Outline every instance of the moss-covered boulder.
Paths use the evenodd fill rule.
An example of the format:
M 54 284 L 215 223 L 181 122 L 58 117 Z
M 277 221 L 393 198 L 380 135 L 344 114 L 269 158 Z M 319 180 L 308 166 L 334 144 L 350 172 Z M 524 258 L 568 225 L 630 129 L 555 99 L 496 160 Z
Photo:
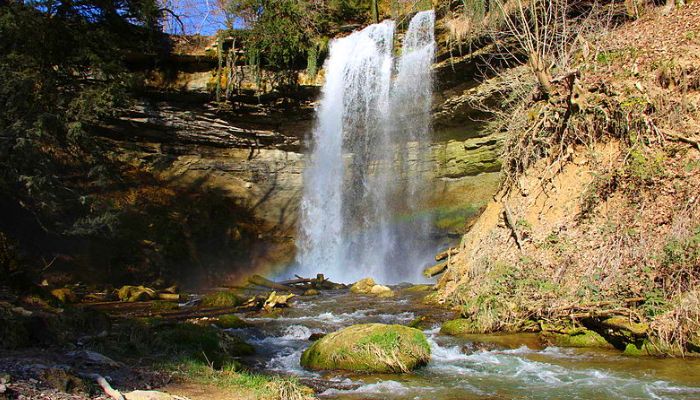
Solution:
M 231 291 L 221 291 L 215 292 L 203 296 L 201 303 L 201 307 L 234 307 L 240 305 L 242 301 L 235 292 Z
M 609 329 L 622 332 L 626 335 L 633 337 L 640 338 L 646 337 L 649 330 L 648 324 L 630 321 L 630 319 L 622 316 L 616 316 L 605 319 L 601 323 L 602 326 Z
M 561 347 L 594 348 L 611 348 L 612 346 L 599 334 L 594 331 L 584 328 L 577 329 L 571 329 L 564 332 L 544 331 L 541 334 L 543 341 L 550 344 Z
M 475 325 L 473 321 L 469 319 L 460 318 L 444 322 L 441 327 L 440 332 L 442 334 L 454 336 L 458 336 L 467 334 L 478 333 L 480 332 Z
M 342 370 L 372 373 L 398 373 L 407 372 L 426 364 L 430 358 L 430 348 L 426 338 L 422 331 L 402 325 L 368 324 L 362 324 L 349 327 L 327 335 L 317 341 L 302 354 L 301 365 L 307 368 L 317 370 Z

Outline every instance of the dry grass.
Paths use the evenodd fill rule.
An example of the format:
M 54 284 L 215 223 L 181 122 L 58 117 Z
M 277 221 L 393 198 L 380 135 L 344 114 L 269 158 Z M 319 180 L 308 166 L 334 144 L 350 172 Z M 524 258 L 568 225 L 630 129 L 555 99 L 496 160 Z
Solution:
M 483 331 L 522 328 L 523 321 L 561 317 L 568 306 L 588 304 L 591 310 L 621 312 L 635 322 L 651 322 L 651 339 L 661 352 L 683 354 L 697 344 L 700 280 L 700 200 L 696 192 L 700 184 L 700 152 L 693 141 L 700 136 L 700 79 L 695 65 L 700 65 L 699 41 L 693 34 L 700 31 L 700 3 L 695 2 L 665 17 L 648 10 L 636 22 L 587 38 L 571 59 L 578 72 L 556 82 L 550 98 L 522 95 L 499 115 L 504 117 L 493 125 L 507 134 L 502 190 L 462 241 L 462 250 L 440 283 L 443 300 L 463 307 L 464 316 L 473 320 Z M 528 222 L 522 251 L 516 247 L 512 232 L 501 216 L 507 202 L 516 220 Z M 642 298 L 641 303 L 624 304 L 626 298 Z M 506 265 L 509 272 L 498 272 L 497 265 Z M 670 35 L 665 32 L 666 25 L 673 24 Z
M 687 351 L 689 342 L 693 341 L 694 346 L 700 346 L 700 290 L 697 289 L 680 295 L 674 299 L 672 309 L 656 318 L 651 325 L 651 327 L 654 333 L 653 342 L 661 351 L 667 353 L 684 355 Z

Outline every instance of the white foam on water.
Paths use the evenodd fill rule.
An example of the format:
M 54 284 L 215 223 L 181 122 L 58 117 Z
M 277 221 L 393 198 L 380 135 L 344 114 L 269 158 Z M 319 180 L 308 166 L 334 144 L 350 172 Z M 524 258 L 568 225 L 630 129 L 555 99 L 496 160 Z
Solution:
M 534 350 L 524 346 L 514 349 L 486 350 L 465 354 L 460 346 L 439 344 L 436 340 L 440 329 L 425 330 L 431 349 L 431 362 L 425 370 L 432 379 L 445 379 L 449 384 L 451 377 L 457 377 L 468 386 L 463 389 L 472 392 L 481 390 L 490 395 L 494 385 L 523 392 L 536 391 L 538 398 L 560 398 L 564 394 L 572 398 L 588 399 L 600 397 L 622 399 L 634 399 L 700 398 L 700 388 L 675 385 L 665 381 L 655 381 L 651 382 L 611 371 L 594 368 L 578 369 L 556 364 L 557 359 L 589 359 L 592 355 L 582 355 L 572 350 L 549 347 L 542 350 Z M 554 362 L 547 362 L 531 360 L 532 356 L 547 357 Z
M 314 333 L 321 333 L 321 331 L 317 329 L 311 329 L 305 326 L 301 325 L 292 325 L 285 328 L 284 335 L 280 338 L 288 340 L 307 340 Z
M 389 394 L 393 396 L 404 395 L 411 391 L 421 388 L 410 387 L 399 382 L 391 380 L 387 380 L 374 383 L 362 385 L 354 389 L 349 389 L 347 390 L 331 388 L 321 393 L 320 396 L 329 396 L 345 394 Z
M 273 357 L 265 364 L 266 370 L 277 372 L 290 373 L 298 376 L 307 377 L 318 377 L 321 375 L 316 372 L 307 370 L 300 366 L 300 362 L 301 356 L 304 350 L 305 349 L 298 349 L 286 348 L 278 351 L 278 354 Z
M 326 323 L 331 324 L 340 324 L 349 322 L 353 322 L 359 319 L 367 318 L 367 314 L 377 310 L 369 309 L 362 310 L 358 310 L 350 313 L 335 314 L 331 312 L 325 312 L 315 315 L 290 317 L 282 316 L 274 318 L 266 317 L 253 317 L 247 319 L 250 321 L 267 321 L 290 322 L 302 322 L 309 321 Z

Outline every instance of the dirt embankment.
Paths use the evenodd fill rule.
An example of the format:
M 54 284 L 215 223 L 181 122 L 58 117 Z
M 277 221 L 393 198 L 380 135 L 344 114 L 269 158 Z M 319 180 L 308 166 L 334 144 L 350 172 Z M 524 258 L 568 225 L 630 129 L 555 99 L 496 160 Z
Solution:
M 439 301 L 458 306 L 467 330 L 480 332 L 528 330 L 580 335 L 585 328 L 602 334 L 608 344 L 631 353 L 689 354 L 700 349 L 700 86 L 700 3 L 694 2 L 665 16 L 657 9 L 604 35 L 600 40 L 584 44 L 576 59 L 577 75 L 569 75 L 548 100 L 528 100 L 512 117 L 527 120 L 526 130 L 509 129 L 504 159 L 503 187 L 461 242 L 458 254 L 450 259 L 450 267 L 439 282 Z

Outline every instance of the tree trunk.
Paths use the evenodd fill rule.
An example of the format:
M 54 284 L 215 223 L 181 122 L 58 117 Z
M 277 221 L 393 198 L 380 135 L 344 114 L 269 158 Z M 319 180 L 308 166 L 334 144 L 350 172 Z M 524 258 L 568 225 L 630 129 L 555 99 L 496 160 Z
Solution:
M 442 273 L 446 271 L 448 267 L 448 261 L 446 261 L 425 269 L 423 273 L 425 277 L 431 278 Z
M 549 95 L 551 92 L 551 76 L 550 76 L 545 63 L 541 56 L 535 52 L 531 52 L 529 56 L 529 62 L 530 66 L 534 73 L 538 81 L 540 87 L 545 95 Z
M 372 0 L 371 4 L 371 8 L 373 20 L 376 23 L 380 22 L 379 21 L 379 13 L 378 4 L 379 0 Z
M 294 292 L 303 292 L 303 290 L 299 288 L 294 287 L 285 285 L 271 281 L 259 275 L 254 275 L 247 279 L 252 284 L 272 289 L 281 291 Z

